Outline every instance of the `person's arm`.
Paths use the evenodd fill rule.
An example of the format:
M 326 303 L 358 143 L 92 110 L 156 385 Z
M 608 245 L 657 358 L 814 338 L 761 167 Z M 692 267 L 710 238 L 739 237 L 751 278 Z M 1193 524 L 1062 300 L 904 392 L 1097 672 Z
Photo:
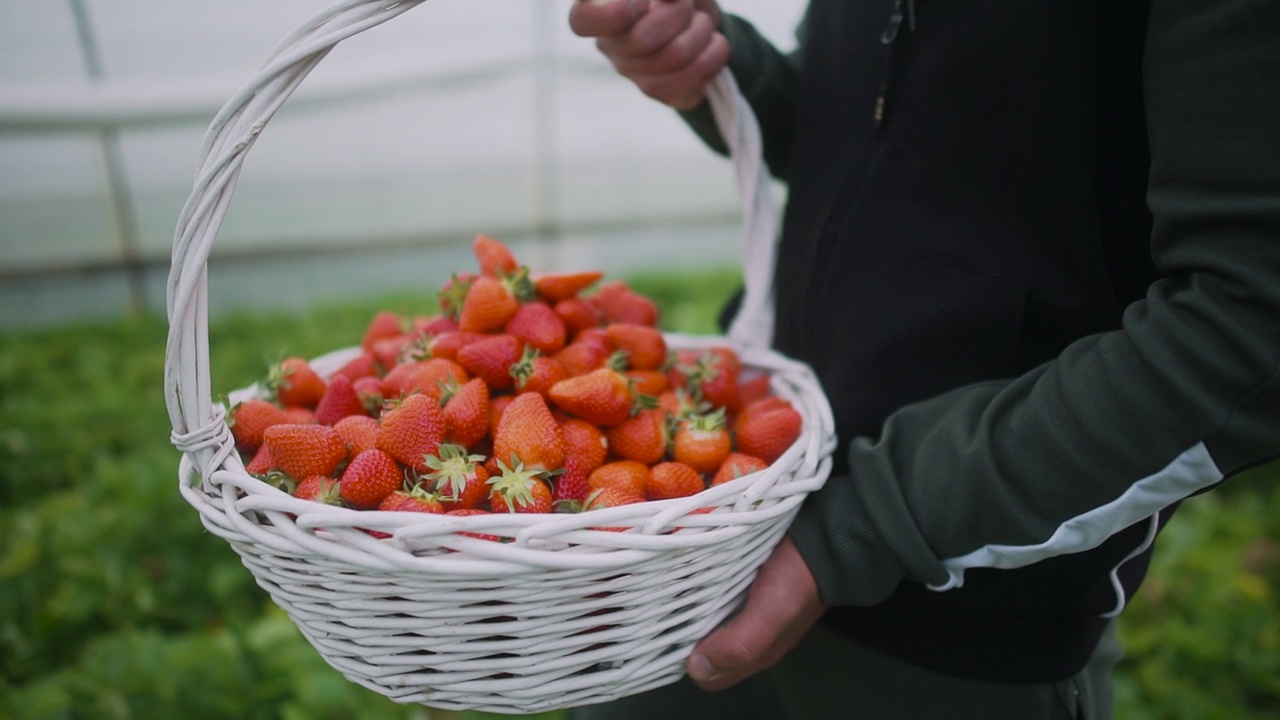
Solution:
M 1280 112 L 1280 12 L 1271 0 L 1152 0 L 1144 61 L 1145 98 L 1152 158 L 1148 200 L 1154 219 L 1151 252 L 1165 278 L 1152 285 L 1146 298 L 1126 309 L 1122 330 L 1087 337 L 1069 346 L 1060 357 L 1015 380 L 971 385 L 902 409 L 889 417 L 878 440 L 857 439 L 849 452 L 851 477 L 835 478 L 807 500 L 788 535 L 816 582 L 816 590 L 797 582 L 796 598 L 776 605 L 812 604 L 814 592 L 828 605 L 870 605 L 882 601 L 905 579 L 943 591 L 962 583 L 967 568 L 1014 568 L 1093 547 L 1111 535 L 1242 470 L 1280 457 L 1280 135 L 1275 128 Z M 724 687 L 755 671 L 808 618 L 778 618 L 749 604 L 730 626 L 704 639 L 689 664 L 690 674 L 711 690 Z M 770 559 L 796 573 L 797 556 L 787 551 Z M 703 667 L 716 666 L 716 679 L 708 680 Z

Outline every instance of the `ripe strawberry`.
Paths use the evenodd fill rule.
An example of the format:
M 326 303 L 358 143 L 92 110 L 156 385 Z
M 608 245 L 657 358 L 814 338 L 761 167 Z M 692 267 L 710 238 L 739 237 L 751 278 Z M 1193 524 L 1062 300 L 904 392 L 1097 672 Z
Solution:
M 447 510 L 445 514 L 449 516 L 467 516 L 491 514 L 488 510 L 476 508 L 477 509 L 459 508 L 460 509 Z M 500 536 L 483 533 L 477 533 L 466 531 L 461 531 L 456 534 L 497 542 L 501 542 L 504 540 Z
M 346 447 L 336 430 L 329 426 L 306 424 L 279 424 L 264 430 L 264 444 L 269 447 L 277 468 L 294 479 L 304 479 L 313 475 L 332 476 L 337 468 L 346 458 Z
M 489 434 L 489 408 L 490 392 L 487 384 L 480 378 L 474 378 L 461 385 L 451 378 L 441 383 L 441 404 L 446 422 L 446 441 L 469 448 Z
M 621 460 L 604 464 L 591 473 L 588 479 L 588 485 L 591 490 L 597 490 L 608 487 L 620 487 L 640 497 L 645 497 L 645 488 L 648 483 L 650 468 L 639 462 L 627 460 Z
M 488 338 L 489 335 L 481 333 L 454 331 L 449 331 L 438 334 L 426 343 L 429 356 L 433 358 L 442 358 L 456 361 L 457 354 L 461 348 L 474 342 Z
M 341 505 L 342 501 L 339 492 L 339 481 L 327 476 L 318 475 L 308 477 L 298 484 L 292 493 L 294 497 L 330 505 Z
M 456 320 L 446 315 L 437 315 L 435 316 L 419 316 L 414 318 L 412 322 L 412 334 L 416 337 L 420 338 L 439 335 L 445 332 L 455 332 L 459 329 Z
M 452 380 L 457 383 L 465 383 L 471 378 L 464 368 L 456 362 L 441 358 L 414 361 L 401 364 L 392 369 L 382 380 L 382 395 L 386 398 L 397 398 L 420 392 L 439 401 L 442 394 L 440 382 Z
M 489 417 L 489 437 L 495 436 L 502 417 L 508 407 L 514 399 L 514 395 L 491 395 Z
M 405 481 L 404 471 L 394 457 L 382 450 L 372 449 L 361 453 L 354 458 L 343 471 L 339 485 L 339 490 L 343 500 L 356 509 L 375 509 L 383 499 L 403 486 Z
M 656 370 L 665 363 L 667 356 L 667 347 L 664 336 L 656 329 L 650 326 L 624 323 L 614 323 L 605 328 L 606 342 L 611 351 L 620 351 L 626 354 L 628 368 L 638 370 Z
M 770 402 L 771 398 L 766 398 L 741 413 L 735 422 L 734 431 L 737 450 L 742 453 L 755 456 L 771 464 L 794 443 L 801 433 L 803 420 L 801 415 L 788 403 L 784 405 L 760 408 L 757 405 Z
M 377 420 L 366 415 L 351 415 L 340 420 L 332 425 L 347 446 L 347 456 L 349 460 L 362 452 L 376 448 L 377 436 L 380 431 L 380 426 Z
M 541 355 L 538 351 L 530 346 L 526 346 L 523 356 L 516 364 L 512 365 L 509 371 L 513 378 L 517 393 L 533 392 L 542 395 L 546 400 L 551 387 L 568 376 L 563 364 L 554 358 Z
M 382 311 L 375 314 L 367 326 L 359 346 L 366 351 L 371 351 L 375 343 L 380 340 L 401 335 L 406 332 L 406 325 L 403 318 L 397 313 L 390 311 Z
M 659 500 L 691 496 L 706 488 L 703 478 L 695 469 L 681 462 L 666 462 L 653 466 L 650 470 L 649 478 L 646 485 L 645 496 L 651 500 Z
M 572 338 L 583 330 L 599 326 L 601 318 L 598 312 L 593 305 L 584 299 L 575 297 L 556 302 L 553 306 L 553 310 L 565 325 L 568 336 Z
M 519 288 L 522 276 L 514 278 L 483 276 L 473 282 L 464 300 L 458 326 L 461 331 L 482 332 L 496 331 L 501 328 L 512 318 L 519 308 L 521 301 L 525 296 Z M 523 282 L 527 284 L 527 278 L 523 278 Z
M 258 449 L 250 461 L 246 466 L 246 472 L 252 475 L 259 476 L 264 475 L 275 467 L 275 461 L 271 454 L 269 447 L 264 443 Z
M 311 367 L 308 361 L 299 357 L 289 357 L 280 362 L 273 370 L 267 381 L 268 388 L 275 393 L 275 399 L 282 405 L 290 407 L 314 408 L 322 396 L 327 384 Z
M 384 410 L 380 420 L 380 429 L 377 439 L 377 447 L 416 472 L 422 473 L 427 471 L 426 457 L 437 455 L 439 443 L 444 439 L 446 424 L 445 418 L 436 400 L 421 394 L 414 394 Z
M 721 346 L 708 349 L 700 358 L 695 376 L 702 398 L 716 407 L 724 407 L 730 412 L 736 412 L 743 408 L 738 393 L 738 380 L 742 367 L 736 352 L 729 348 Z
M 608 441 L 599 427 L 580 419 L 568 418 L 560 422 L 566 448 L 563 472 L 554 478 L 553 496 L 559 509 L 564 504 L 577 503 L 578 508 L 585 501 L 590 489 L 587 481 L 590 475 L 605 462 L 608 452 Z
M 400 364 L 405 351 L 414 341 L 414 337 L 406 332 L 392 337 L 380 338 L 373 342 L 370 351 L 374 356 L 380 367 L 388 371 Z
M 472 243 L 472 249 L 482 275 L 496 277 L 500 275 L 510 275 L 518 270 L 519 264 L 511 251 L 505 244 L 485 234 L 477 234 Z
M 541 479 L 543 471 L 526 469 L 522 463 L 516 462 L 514 467 L 509 467 L 499 459 L 498 464 L 500 474 L 487 480 L 492 490 L 488 501 L 494 512 L 538 513 L 549 513 L 553 511 L 553 502 L 551 488 Z M 537 395 L 528 395 L 532 398 Z
M 382 378 L 373 376 L 361 378 L 353 382 L 353 389 L 364 406 L 366 414 L 375 415 L 379 413 L 384 403 L 384 397 L 382 391 Z
M 679 421 L 673 440 L 673 456 L 675 460 L 687 464 L 700 473 L 711 473 L 719 468 L 731 451 L 732 439 L 726 426 L 724 409 L 720 408 L 713 413 L 692 416 Z
M 353 386 L 352 380 L 344 375 L 336 375 L 331 378 L 325 393 L 321 398 L 315 410 L 316 422 L 323 425 L 333 425 L 345 417 L 363 415 L 367 413 L 366 407 Z
M 298 407 L 290 406 L 284 408 L 287 423 L 292 424 L 316 424 L 314 410 L 304 407 Z
M 605 432 L 611 452 L 619 458 L 636 461 L 649 466 L 658 462 L 667 454 L 670 437 L 669 426 L 669 415 L 661 409 L 646 409 L 616 425 L 608 428 Z
M 735 452 L 728 455 L 711 480 L 711 485 L 715 486 L 766 468 L 770 465 L 760 458 Z
M 533 278 L 537 295 L 551 304 L 572 298 L 601 279 L 605 275 L 602 270 L 576 272 L 552 274 L 541 274 Z
M 638 503 L 646 501 L 646 497 L 623 486 L 606 486 L 590 492 L 583 506 L 584 511 L 600 509 Z
M 609 427 L 620 424 L 638 410 L 657 405 L 654 398 L 634 394 L 627 378 L 617 371 L 607 368 L 600 368 L 584 375 L 569 378 L 554 385 L 549 392 L 551 400 L 561 410 L 604 427 Z
M 482 378 L 492 391 L 505 390 L 513 387 L 514 381 L 510 373 L 511 366 L 519 361 L 523 352 L 523 347 L 517 339 L 509 335 L 502 334 L 491 336 L 465 346 L 458 351 L 457 362 L 472 375 Z
M 548 355 L 557 352 L 564 347 L 566 340 L 566 329 L 564 323 L 549 306 L 541 302 L 530 302 L 520 306 L 506 323 L 504 327 L 504 332 Z
M 608 323 L 629 323 L 654 327 L 658 326 L 659 312 L 657 305 L 650 299 L 634 291 L 623 280 L 616 280 L 601 285 L 597 293 L 588 298 Z
M 256 452 L 262 444 L 264 431 L 270 426 L 287 422 L 286 412 L 275 404 L 260 399 L 251 399 L 236 404 L 231 408 L 227 421 L 238 448 L 247 453 Z
M 603 366 L 609 354 L 607 348 L 602 344 L 590 340 L 576 339 L 553 356 L 562 364 L 570 377 L 584 375 Z
M 468 455 L 463 447 L 446 443 L 440 446 L 439 457 L 428 458 L 427 463 L 432 472 L 425 476 L 446 511 L 457 509 L 471 509 L 480 507 L 488 497 L 490 488 L 487 483 L 490 475 L 481 464 L 485 459 L 483 455 Z
M 659 397 L 666 391 L 669 385 L 667 375 L 659 370 L 627 370 L 624 374 L 632 382 L 633 392 L 654 397 Z
M 409 512 L 416 512 L 434 514 L 444 514 L 444 507 L 440 499 L 433 494 L 423 490 L 419 485 L 410 490 L 397 490 L 389 494 L 375 508 L 380 511 Z
M 513 463 L 515 458 L 527 468 L 536 471 L 553 471 L 562 467 L 565 459 L 565 442 L 563 433 L 542 397 L 534 392 L 516 396 L 504 412 L 494 435 L 493 454 L 499 461 Z
M 438 295 L 438 301 L 442 314 L 456 321 L 460 314 L 463 302 L 472 282 L 479 276 L 475 273 L 464 272 L 452 274 L 442 287 Z
M 354 382 L 367 377 L 376 377 L 379 373 L 379 366 L 376 358 L 371 351 L 364 351 L 346 363 L 333 374 L 330 379 L 339 375 L 345 376 Z
M 742 406 L 744 407 L 756 401 L 769 396 L 771 392 L 771 377 L 766 374 L 760 374 L 744 381 L 740 376 L 737 395 Z

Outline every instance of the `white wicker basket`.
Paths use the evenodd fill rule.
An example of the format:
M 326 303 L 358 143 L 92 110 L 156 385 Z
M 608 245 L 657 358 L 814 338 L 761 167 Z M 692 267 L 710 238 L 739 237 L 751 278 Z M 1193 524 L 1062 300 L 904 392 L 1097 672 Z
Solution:
M 767 349 L 772 326 L 770 288 L 776 218 L 754 118 L 727 71 L 709 89 L 718 121 L 731 148 L 744 205 L 744 266 L 747 290 L 744 306 L 727 342 L 740 352 L 744 365 L 772 373 L 774 391 L 790 400 L 805 417 L 804 435 L 773 466 L 689 498 L 624 506 L 578 514 L 500 514 L 464 517 L 347 510 L 293 498 L 249 476 L 235 451 L 222 408 L 211 400 L 208 352 L 206 264 L 246 153 L 277 108 L 336 43 L 412 8 L 423 0 L 347 0 L 311 19 L 282 42 L 262 71 L 217 114 L 203 143 L 194 188 L 177 224 L 168 289 L 169 323 L 165 379 L 174 443 L 182 452 L 179 488 L 210 531 L 227 540 L 259 582 L 327 661 L 351 680 L 400 702 L 521 714 L 602 702 L 678 680 L 692 646 L 737 608 L 758 567 L 784 533 L 803 498 L 826 481 L 835 437 L 830 409 L 810 369 Z M 695 348 L 727 343 L 725 338 L 668 335 L 672 348 Z M 314 360 L 322 374 L 335 370 L 356 351 L 350 348 Z M 504 536 L 509 542 L 495 542 L 459 532 Z M 392 537 L 377 540 L 362 529 L 378 529 Z M 234 401 L 258 391 L 250 387 L 232 396 Z

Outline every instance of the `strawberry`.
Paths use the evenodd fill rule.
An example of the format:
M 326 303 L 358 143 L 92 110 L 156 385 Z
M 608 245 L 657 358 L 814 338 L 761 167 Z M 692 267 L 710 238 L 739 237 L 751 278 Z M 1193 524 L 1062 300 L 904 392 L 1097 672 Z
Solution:
M 438 294 L 438 303 L 443 314 L 454 321 L 458 319 L 465 298 L 470 286 L 478 276 L 476 273 L 455 273 L 447 280 Z
M 763 460 L 756 457 L 734 452 L 727 456 L 711 480 L 711 485 L 716 486 L 754 472 L 765 469 L 770 465 Z
M 554 478 L 554 496 L 558 509 L 562 504 L 577 503 L 579 507 L 585 501 L 590 489 L 587 482 L 588 476 L 604 463 L 608 453 L 608 442 L 603 432 L 597 426 L 577 418 L 567 418 L 560 424 L 566 448 L 563 472 Z
M 591 303 L 581 298 L 570 298 L 556 302 L 553 306 L 553 310 L 565 325 L 568 336 L 573 337 L 583 330 L 599 326 L 601 319 L 599 313 Z
M 489 418 L 489 437 L 496 436 L 498 426 L 505 411 L 514 399 L 515 395 L 503 395 L 491 396 Z
M 509 467 L 499 459 L 498 464 L 500 474 L 488 480 L 491 490 L 489 499 L 490 505 L 494 512 L 536 513 L 550 513 L 553 509 L 553 501 L 551 489 L 541 478 L 543 471 L 526 469 L 523 464 L 517 461 L 514 467 Z M 537 398 L 536 394 L 524 397 Z
M 588 478 L 588 486 L 593 491 L 608 487 L 620 487 L 640 497 L 645 497 L 645 488 L 648 482 L 650 471 L 649 467 L 639 462 L 627 460 L 621 460 L 604 464 L 591 473 Z
M 444 504 L 433 494 L 429 493 L 418 486 L 411 490 L 396 490 L 385 497 L 375 508 L 380 511 L 407 512 L 416 512 L 434 514 L 444 514 Z
M 509 335 L 498 334 L 467 345 L 458 351 L 457 362 L 470 373 L 483 379 L 489 386 L 491 390 L 504 390 L 512 387 L 514 382 L 510 372 L 511 366 L 519 361 L 523 353 L 523 347 L 517 339 Z
M 447 332 L 455 332 L 459 329 L 456 320 L 446 315 L 438 315 L 434 316 L 419 316 L 414 318 L 412 322 L 412 334 L 419 338 L 438 335 Z
M 490 394 L 488 386 L 481 378 L 473 378 L 460 385 L 452 377 L 441 382 L 441 404 L 446 422 L 446 441 L 469 448 L 489 434 L 489 406 Z
M 403 353 L 414 341 L 414 336 L 404 333 L 390 337 L 380 338 L 374 341 L 370 349 L 380 367 L 389 370 L 401 363 Z
M 611 351 L 621 351 L 626 355 L 628 368 L 638 370 L 656 370 L 666 362 L 667 348 L 664 336 L 656 329 L 650 326 L 625 323 L 613 323 L 605 329 L 606 343 Z
M 569 378 L 554 385 L 549 392 L 552 402 L 561 410 L 604 427 L 618 425 L 640 409 L 656 406 L 656 400 L 648 396 L 634 394 L 630 383 L 624 375 L 608 368 L 600 368 L 587 374 Z
M 367 326 L 360 344 L 361 349 L 365 351 L 371 351 L 375 343 L 380 340 L 405 334 L 406 328 L 404 320 L 398 313 L 390 311 L 382 311 L 375 314 Z
M 485 234 L 477 234 L 472 243 L 472 249 L 482 275 L 494 277 L 515 273 L 519 269 L 519 264 L 510 249 L 501 242 Z
M 644 495 L 651 500 L 659 500 L 691 496 L 706 488 L 702 476 L 694 468 L 680 462 L 664 462 L 651 467 Z
M 363 405 L 367 414 L 374 415 L 379 412 L 384 403 L 384 396 L 382 390 L 382 377 L 371 376 L 358 379 L 353 382 L 353 388 Z
M 494 435 L 493 456 L 504 462 L 520 462 L 526 468 L 536 471 L 553 471 L 562 467 L 565 459 L 565 442 L 563 432 L 542 397 L 535 393 L 517 395 L 504 412 Z
M 596 293 L 588 298 L 608 323 L 627 323 L 657 327 L 659 318 L 659 311 L 656 304 L 650 299 L 632 290 L 624 281 L 617 280 L 601 285 Z
M 389 495 L 404 485 L 405 480 L 404 471 L 394 457 L 379 448 L 362 452 L 350 462 L 342 473 L 339 488 L 342 499 L 356 509 L 374 509 Z
M 306 424 L 279 424 L 264 430 L 264 444 L 268 446 L 275 461 L 275 467 L 294 479 L 304 479 L 315 475 L 332 476 L 338 467 L 346 458 L 346 447 L 336 430 L 329 426 Z
M 667 375 L 659 370 L 628 370 L 624 373 L 631 382 L 634 392 L 654 397 L 659 397 L 667 390 L 669 383 Z
M 294 497 L 330 505 L 341 505 L 342 501 L 339 492 L 339 481 L 327 476 L 318 475 L 308 477 L 298 484 L 292 493 Z
M 264 432 L 269 426 L 286 423 L 287 417 L 285 411 L 273 403 L 259 399 L 251 399 L 236 404 L 231 408 L 227 421 L 238 448 L 247 453 L 256 452 L 262 444 Z
M 747 380 L 740 378 L 737 394 L 742 407 L 769 396 L 771 392 L 771 377 L 766 374 L 759 374 Z
M 668 428 L 668 413 L 660 409 L 648 409 L 642 411 L 605 431 L 610 451 L 619 458 L 636 461 L 649 466 L 659 462 L 667 453 L 670 434 Z
M 769 403 L 774 398 L 767 398 L 744 410 L 735 421 L 734 430 L 737 450 L 742 453 L 755 456 L 771 464 L 796 441 L 802 430 L 802 416 L 789 404 L 760 407 L 763 403 Z
M 732 439 L 725 423 L 725 410 L 721 408 L 712 413 L 691 416 L 679 421 L 673 440 L 673 456 L 675 460 L 687 464 L 700 473 L 711 473 L 719 468 L 731 451 Z
M 250 461 L 245 468 L 246 472 L 252 475 L 259 476 L 264 475 L 275 467 L 275 461 L 268 446 L 264 443 L 258 449 Z
M 314 410 L 304 407 L 295 407 L 291 406 L 284 408 L 287 423 L 292 424 L 316 424 Z
M 562 364 L 570 377 L 584 375 L 603 366 L 608 356 L 608 350 L 603 344 L 584 339 L 576 339 L 553 356 Z
M 439 444 L 445 438 L 446 420 L 436 400 L 421 394 L 414 394 L 384 410 L 380 420 L 380 428 L 377 439 L 377 447 L 416 472 L 422 473 L 427 471 L 426 458 L 437 454 Z
M 268 388 L 275 393 L 275 398 L 282 406 L 293 407 L 314 408 L 325 391 L 326 383 L 311 367 L 308 361 L 299 357 L 289 357 L 280 362 L 273 370 L 267 381 Z
M 638 503 L 646 501 L 646 497 L 642 494 L 635 492 L 628 488 L 621 486 L 606 486 L 593 491 L 588 496 L 583 505 L 583 510 L 592 510 Z
M 330 380 L 325 393 L 321 398 L 315 410 L 316 422 L 323 425 L 333 425 L 345 417 L 366 414 L 366 407 L 354 387 L 351 379 L 344 375 L 335 375 Z
M 449 516 L 469 516 L 491 514 L 489 511 L 477 508 L 476 509 L 458 508 L 459 509 L 447 510 L 445 514 Z M 470 531 L 461 531 L 456 534 L 497 542 L 502 542 L 504 539 L 499 536 L 490 534 L 469 532 Z
M 515 314 L 523 301 L 532 300 L 532 287 L 526 273 L 522 271 L 514 275 L 497 277 L 481 276 L 472 283 L 463 302 L 458 324 L 461 331 L 484 332 L 495 331 L 503 327 Z
M 547 398 L 551 387 L 568 376 L 563 364 L 554 358 L 541 355 L 536 349 L 526 345 L 523 356 L 517 363 L 511 366 L 509 371 L 513 378 L 517 393 L 535 392 Z
M 485 459 L 483 455 L 468 455 L 463 447 L 446 443 L 440 446 L 439 457 L 428 458 L 427 465 L 433 471 L 425 476 L 446 511 L 456 509 L 471 509 L 480 507 L 488 497 L 490 488 L 487 483 L 489 474 L 481 464 Z
M 438 400 L 442 394 L 440 382 L 451 380 L 456 383 L 465 383 L 471 378 L 466 370 L 455 361 L 439 358 L 414 361 L 401 364 L 392 369 L 382 380 L 382 395 L 386 398 L 397 398 L 416 393 L 421 393 Z
M 554 303 L 573 298 L 580 292 L 594 284 L 604 276 L 604 272 L 599 270 L 552 274 L 541 274 L 533 278 L 534 285 L 538 296 L 550 303 Z
M 437 335 L 427 342 L 428 355 L 433 358 L 441 358 L 455 360 L 458 352 L 462 347 L 477 341 L 485 339 L 490 336 L 481 333 L 454 331 L 447 331 Z
M 352 382 L 368 377 L 376 377 L 379 373 L 380 366 L 372 352 L 365 350 L 341 367 L 329 378 L 331 382 L 334 376 L 342 375 L 348 377 Z
M 366 415 L 351 415 L 334 423 L 333 427 L 339 434 L 346 446 L 348 459 L 351 459 L 362 452 L 376 447 L 377 437 L 380 430 L 379 422 L 375 419 Z
M 520 306 L 506 323 L 503 329 L 505 333 L 513 336 L 523 343 L 533 347 L 545 354 L 553 354 L 564 347 L 566 340 L 566 329 L 564 323 L 549 306 L 541 302 L 531 302 Z
M 738 393 L 738 380 L 742 367 L 736 352 L 729 348 L 721 346 L 708 349 L 699 360 L 695 374 L 695 380 L 702 398 L 716 407 L 723 407 L 733 413 L 743 408 Z

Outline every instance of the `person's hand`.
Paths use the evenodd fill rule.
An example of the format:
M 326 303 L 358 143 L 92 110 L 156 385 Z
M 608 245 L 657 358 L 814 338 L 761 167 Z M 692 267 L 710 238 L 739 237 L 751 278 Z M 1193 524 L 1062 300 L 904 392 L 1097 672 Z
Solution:
M 813 575 L 792 541 L 786 537 L 761 567 L 741 611 L 728 623 L 699 642 L 686 664 L 687 672 L 697 685 L 707 691 L 724 690 L 754 674 L 775 664 L 796 646 L 827 609 L 820 599 Z
M 570 26 L 577 35 L 596 39 L 598 48 L 610 61 L 618 72 L 632 81 L 647 95 L 677 109 L 693 109 L 705 98 L 705 87 L 728 62 L 730 52 L 727 39 L 719 32 L 720 10 L 715 0 L 575 0 L 569 15 Z

